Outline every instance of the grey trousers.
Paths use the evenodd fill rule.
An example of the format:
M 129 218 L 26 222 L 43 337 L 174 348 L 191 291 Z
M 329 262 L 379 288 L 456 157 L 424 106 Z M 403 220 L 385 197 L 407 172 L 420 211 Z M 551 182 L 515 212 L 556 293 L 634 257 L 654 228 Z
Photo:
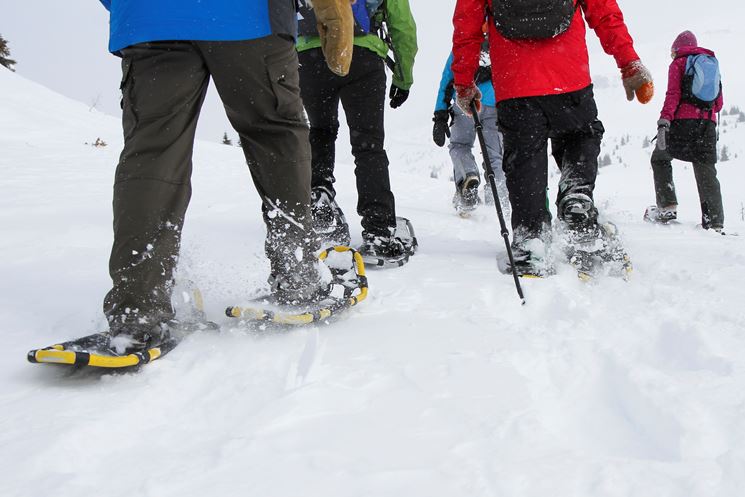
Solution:
M 698 191 L 702 215 L 702 227 L 707 228 L 723 227 L 724 215 L 720 186 L 717 176 L 716 165 L 712 163 L 703 163 L 696 162 L 692 163 Z M 655 189 L 656 201 L 657 206 L 661 208 L 678 205 L 673 178 L 672 163 L 673 158 L 667 150 L 661 150 L 656 147 L 651 158 Z
M 477 138 L 473 119 L 465 115 L 461 109 L 456 105 L 453 109 L 454 114 L 449 143 L 449 151 L 453 167 L 454 180 L 457 188 L 469 174 L 479 176 L 479 170 L 472 149 L 477 142 Z M 484 137 L 490 161 L 495 174 L 495 181 L 500 202 L 506 217 L 510 216 L 511 212 L 505 176 L 502 166 L 503 153 L 502 136 L 497 127 L 497 107 L 484 105 L 479 116 L 482 123 Z M 484 193 L 485 201 L 490 204 L 493 198 L 490 186 L 485 180 Z
M 109 266 L 113 287 L 104 300 L 104 310 L 112 330 L 133 323 L 158 323 L 174 317 L 170 298 L 173 274 L 178 259 L 182 225 L 191 194 L 192 151 L 197 120 L 210 79 L 214 82 L 232 125 L 238 133 L 253 182 L 263 201 L 262 208 L 267 229 L 266 250 L 274 272 L 297 271 L 309 268 L 315 258 L 310 225 L 310 149 L 299 89 L 298 62 L 293 41 L 279 36 L 269 36 L 254 40 L 226 42 L 169 41 L 137 44 L 122 50 L 122 94 L 124 146 L 115 175 L 113 204 L 114 216 L 114 239 Z
M 453 106 L 454 115 L 449 143 L 449 151 L 453 166 L 454 179 L 457 186 L 469 175 L 480 175 L 472 150 L 476 140 L 476 134 L 474 126 L 474 120 L 470 117 L 465 115 L 458 106 Z M 502 170 L 502 139 L 497 127 L 497 114 L 496 107 L 490 106 L 483 106 L 479 116 L 482 122 L 484 136 L 489 156 L 498 184 L 504 185 L 504 174 Z

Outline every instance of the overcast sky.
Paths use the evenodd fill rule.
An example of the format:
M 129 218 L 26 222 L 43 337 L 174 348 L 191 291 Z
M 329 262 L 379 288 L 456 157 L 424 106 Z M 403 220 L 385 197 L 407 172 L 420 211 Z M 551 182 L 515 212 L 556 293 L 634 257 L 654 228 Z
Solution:
M 98 0 L 0 0 L 0 33 L 8 41 L 12 56 L 17 62 L 15 69 L 18 74 L 47 86 L 57 92 L 92 106 L 108 114 L 120 116 L 120 96 L 119 85 L 121 77 L 120 59 L 108 53 L 108 13 Z M 226 130 L 234 140 L 237 135 L 230 127 L 212 86 L 199 122 L 198 137 L 206 140 L 219 141 Z

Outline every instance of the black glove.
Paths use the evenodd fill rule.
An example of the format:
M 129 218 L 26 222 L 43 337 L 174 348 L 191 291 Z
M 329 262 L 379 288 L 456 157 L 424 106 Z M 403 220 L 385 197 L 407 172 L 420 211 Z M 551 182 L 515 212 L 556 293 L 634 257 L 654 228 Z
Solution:
M 657 148 L 660 150 L 667 150 L 667 134 L 670 129 L 670 121 L 666 119 L 658 119 Z
M 436 145 L 440 147 L 444 146 L 446 137 L 450 138 L 451 135 L 449 127 L 450 112 L 447 110 L 438 110 L 434 112 L 433 123 L 434 121 L 433 130 L 433 140 Z
M 409 90 L 405 90 L 398 87 L 392 84 L 389 93 L 390 103 L 390 107 L 395 109 L 401 106 L 407 99 L 409 95 Z

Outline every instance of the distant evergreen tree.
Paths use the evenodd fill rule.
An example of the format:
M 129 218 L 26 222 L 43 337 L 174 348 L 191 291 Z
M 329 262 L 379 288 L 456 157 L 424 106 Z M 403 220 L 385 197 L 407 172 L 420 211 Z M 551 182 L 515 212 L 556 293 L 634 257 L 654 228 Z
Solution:
M 12 67 L 16 64 L 16 60 L 10 59 L 10 51 L 8 47 L 7 41 L 0 34 L 0 65 L 1 65 L 12 71 L 16 70 Z
M 720 162 L 723 162 L 731 160 L 730 159 L 728 147 L 725 145 L 721 148 L 720 153 L 720 159 L 719 157 Z
M 642 144 L 643 148 L 648 148 L 651 144 L 651 143 L 648 137 L 645 137 Z
M 739 115 L 737 122 L 745 122 L 745 112 L 740 112 Z
M 608 166 L 612 164 L 612 160 L 609 154 L 607 152 L 601 159 L 599 165 L 601 167 L 603 167 Z
M 232 145 L 232 141 L 229 138 L 227 134 L 227 132 L 225 132 L 222 140 L 222 144 L 227 145 Z
M 735 106 L 732 106 L 729 113 L 731 115 L 736 115 L 740 113 L 740 111 L 739 107 Z

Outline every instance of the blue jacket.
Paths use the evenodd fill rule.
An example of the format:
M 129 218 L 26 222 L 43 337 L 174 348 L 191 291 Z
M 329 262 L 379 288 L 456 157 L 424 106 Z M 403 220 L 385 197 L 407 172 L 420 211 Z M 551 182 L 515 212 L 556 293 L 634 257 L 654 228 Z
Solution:
M 153 41 L 175 40 L 230 41 L 255 39 L 274 34 L 284 34 L 295 37 L 297 26 L 295 4 L 294 0 L 99 0 L 110 12 L 110 31 L 109 50 L 115 53 L 121 49 L 137 43 Z
M 454 76 L 451 67 L 453 56 L 452 51 L 447 61 L 441 79 L 435 109 L 435 111 L 442 110 L 446 110 L 450 107 L 453 96 L 452 90 L 448 91 L 448 87 L 452 87 Z M 482 105 L 495 106 L 496 102 L 494 90 L 491 81 L 487 81 L 477 85 L 482 94 Z

